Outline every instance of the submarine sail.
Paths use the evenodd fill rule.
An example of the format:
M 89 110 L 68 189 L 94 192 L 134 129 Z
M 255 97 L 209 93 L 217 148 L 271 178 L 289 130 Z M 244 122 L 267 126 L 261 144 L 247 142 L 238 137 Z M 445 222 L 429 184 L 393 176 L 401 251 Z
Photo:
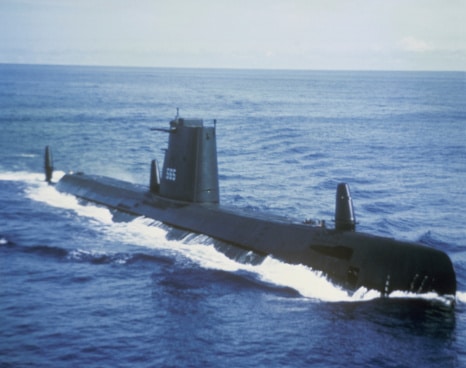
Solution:
M 418 293 L 434 292 L 440 295 L 456 295 L 456 276 L 451 260 L 445 252 L 420 244 L 371 235 L 356 231 L 356 219 L 349 187 L 346 183 L 339 184 L 336 193 L 335 216 L 335 228 L 291 221 L 286 218 L 266 214 L 254 215 L 243 210 L 220 205 L 216 143 L 216 124 L 206 127 L 203 121 L 196 119 L 186 120 L 178 117 L 170 122 L 170 129 L 155 129 L 168 133 L 168 144 L 161 173 L 155 159 L 151 164 L 150 186 L 144 186 L 102 176 L 73 173 L 66 174 L 56 184 L 57 190 L 72 194 L 85 200 L 106 206 L 113 210 L 154 219 L 178 229 L 209 236 L 216 240 L 259 255 L 269 255 L 288 263 L 305 265 L 322 272 L 332 281 L 351 292 L 362 287 L 379 291 L 383 295 L 387 295 L 396 290 Z M 46 181 L 51 182 L 52 173 L 51 152 L 47 147 L 45 162 Z

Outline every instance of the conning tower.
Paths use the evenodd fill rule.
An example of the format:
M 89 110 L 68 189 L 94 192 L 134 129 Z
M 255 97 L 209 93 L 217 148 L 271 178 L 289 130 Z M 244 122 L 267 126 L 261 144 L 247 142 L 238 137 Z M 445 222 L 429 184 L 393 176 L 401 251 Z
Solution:
M 168 198 L 182 201 L 202 203 L 219 203 L 219 191 L 216 140 L 216 125 L 214 120 L 214 126 L 204 126 L 203 120 L 197 119 L 189 119 L 177 118 L 170 122 L 168 149 L 165 154 L 164 161 L 158 194 Z

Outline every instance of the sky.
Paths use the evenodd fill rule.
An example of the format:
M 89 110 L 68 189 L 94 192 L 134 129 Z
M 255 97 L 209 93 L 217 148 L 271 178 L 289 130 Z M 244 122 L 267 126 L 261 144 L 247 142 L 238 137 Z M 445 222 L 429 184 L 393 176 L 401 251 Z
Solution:
M 334 70 L 466 70 L 466 0 L 191 0 L 0 0 L 0 63 L 175 67 Z

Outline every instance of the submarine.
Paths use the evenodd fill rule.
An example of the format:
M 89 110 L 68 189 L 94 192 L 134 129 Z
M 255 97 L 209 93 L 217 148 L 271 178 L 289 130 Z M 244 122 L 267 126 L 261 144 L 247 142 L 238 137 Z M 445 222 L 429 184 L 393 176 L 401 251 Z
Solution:
M 419 243 L 402 241 L 356 231 L 356 219 L 349 184 L 339 183 L 336 189 L 334 227 L 329 227 L 324 222 L 296 221 L 271 214 L 258 214 L 220 204 L 216 140 L 216 121 L 206 125 L 202 119 L 183 119 L 177 115 L 166 128 L 152 128 L 152 130 L 168 133 L 168 143 L 161 171 L 157 159 L 152 160 L 150 167 L 150 182 L 148 186 L 131 183 L 104 176 L 85 174 L 81 172 L 67 173 L 56 183 L 52 182 L 53 163 L 51 150 L 48 145 L 45 149 L 45 179 L 59 191 L 71 194 L 84 201 L 106 206 L 113 212 L 137 217 L 142 216 L 153 219 L 176 231 L 206 235 L 213 239 L 215 247 L 231 258 L 241 261 L 249 261 L 269 256 L 290 264 L 301 264 L 321 273 L 330 281 L 351 293 L 361 288 L 379 291 L 384 298 L 394 291 L 400 291 L 418 294 L 434 292 L 441 296 L 454 297 L 456 293 L 456 276 L 451 260 L 445 252 Z

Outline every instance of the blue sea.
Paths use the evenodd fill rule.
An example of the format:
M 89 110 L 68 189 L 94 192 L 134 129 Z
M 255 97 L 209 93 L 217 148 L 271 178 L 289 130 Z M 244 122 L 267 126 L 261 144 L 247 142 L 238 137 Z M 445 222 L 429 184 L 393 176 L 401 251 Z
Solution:
M 0 367 L 443 367 L 466 367 L 466 72 L 394 72 L 183 69 L 20 65 L 2 64 L 0 74 Z M 178 109 L 183 118 L 216 119 L 221 203 L 256 213 L 272 213 L 299 220 L 324 220 L 331 228 L 337 182 L 347 182 L 351 188 L 359 231 L 418 242 L 445 251 L 453 261 L 459 286 L 454 302 L 432 294 L 418 296 L 393 292 L 387 299 L 368 289 L 351 294 L 330 283 L 322 274 L 301 265 L 289 265 L 268 256 L 261 264 L 241 264 L 216 251 L 210 238 L 193 233 L 180 240 L 167 236 L 169 229 L 147 218 L 137 218 L 126 222 L 116 221 L 107 209 L 78 201 L 44 183 L 43 152 L 46 145 L 52 146 L 56 181 L 69 170 L 110 176 L 148 186 L 150 162 L 154 157 L 162 162 L 168 134 L 149 130 L 154 127 L 166 128 Z

